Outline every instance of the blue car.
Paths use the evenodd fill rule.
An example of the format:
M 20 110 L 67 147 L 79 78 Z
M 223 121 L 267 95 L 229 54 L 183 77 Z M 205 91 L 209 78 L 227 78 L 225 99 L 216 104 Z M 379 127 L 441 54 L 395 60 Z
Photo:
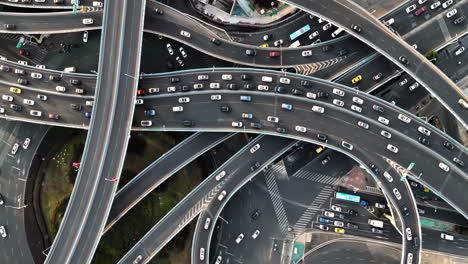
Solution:
M 361 205 L 365 206 L 369 206 L 369 203 L 365 200 L 361 200 L 360 203 Z
M 156 111 L 153 109 L 148 109 L 150 110 L 145 110 L 144 113 L 145 116 L 154 116 L 156 115 Z
M 319 222 L 326 223 L 331 223 L 331 220 L 326 218 L 320 217 L 319 220 Z
M 243 95 L 241 97 L 240 95 L 240 100 L 246 102 L 250 102 L 252 101 L 252 97 L 251 96 Z

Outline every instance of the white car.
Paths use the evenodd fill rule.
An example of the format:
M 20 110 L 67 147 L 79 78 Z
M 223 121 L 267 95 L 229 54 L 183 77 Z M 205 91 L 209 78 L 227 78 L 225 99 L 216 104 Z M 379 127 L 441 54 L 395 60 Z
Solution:
M 141 122 L 141 126 L 143 127 L 147 127 L 152 126 L 152 121 L 150 120 L 142 120 Z
M 273 82 L 273 78 L 270 76 L 262 76 L 262 82 L 269 82 L 269 83 Z
M 176 87 L 174 86 L 170 86 L 167 88 L 167 92 L 170 93 L 176 92 Z
M 435 3 L 431 4 L 430 8 L 433 9 L 435 9 L 441 5 L 441 2 L 440 1 L 436 1 L 438 2 L 433 2 Z
M 354 149 L 353 148 L 353 144 L 352 146 L 350 143 L 344 141 L 343 140 L 341 145 L 346 148 L 350 150 Z
M 345 95 L 345 92 L 339 89 L 335 88 L 332 90 L 333 94 L 335 94 L 342 97 Z
M 460 47 L 460 48 L 456 50 L 454 54 L 456 55 L 454 56 L 459 56 L 460 54 L 464 52 L 465 48 L 466 47 L 461 46 L 463 47 Z
M 182 112 L 183 110 L 183 106 L 174 106 L 173 108 L 172 106 L 172 111 L 175 112 Z
M 313 33 L 309 35 L 309 39 L 312 39 L 318 36 L 320 34 L 318 33 L 320 32 L 317 31 L 313 32 Z
M 408 253 L 407 258 L 407 263 L 405 264 L 412 264 L 413 258 L 413 254 L 412 253 Z
M 454 240 L 454 236 L 448 234 L 442 233 L 441 234 L 441 238 L 447 240 L 453 241 Z
M 205 257 L 205 249 L 204 248 L 200 248 L 200 260 L 202 260 L 203 261 Z
M 215 178 L 218 182 L 220 180 L 226 175 L 226 172 L 224 171 L 222 171 L 216 175 Z
M 56 91 L 59 92 L 65 92 L 66 90 L 67 89 L 63 86 L 56 86 Z
M 378 119 L 379 122 L 384 124 L 387 125 L 389 124 L 389 120 L 381 116 L 379 116 Z
M 455 8 L 451 10 L 452 11 L 447 12 L 446 17 L 449 18 L 456 14 L 457 14 L 457 9 Z
M 445 2 L 442 4 L 442 6 L 444 9 L 448 7 L 454 3 L 454 1 L 453 0 L 449 0 Z
M 207 217 L 204 224 L 204 228 L 206 231 L 209 227 L 211 222 L 211 219 L 208 217 Z
M 334 99 L 333 101 L 333 105 L 334 104 L 338 106 L 343 107 L 344 106 L 344 102 L 340 100 L 336 99 Z
M 379 203 L 375 203 L 375 206 L 376 208 L 385 209 L 386 206 L 383 204 Z
M 15 143 L 12 148 L 11 150 L 11 154 L 15 155 L 16 154 L 19 147 L 19 144 L 17 143 Z
M 362 112 L 362 108 L 358 106 L 354 105 L 351 105 L 351 110 L 355 111 L 356 112 L 360 112 L 358 113 Z
M 344 223 L 340 221 L 334 221 L 334 225 L 340 227 L 344 227 Z
M 400 114 L 398 115 L 398 119 L 402 121 L 402 122 L 409 123 L 411 122 L 411 118 L 407 117 L 406 115 Z
M 269 86 L 265 85 L 258 85 L 258 90 L 263 91 L 268 91 L 269 90 Z
M 394 188 L 393 191 L 394 194 L 397 199 L 400 200 L 402 199 L 402 197 L 399 191 L 397 190 L 399 189 Z
M 0 236 L 4 238 L 7 237 L 7 233 L 5 228 L 2 224 L 2 226 L 0 226 Z
M 27 149 L 28 148 L 31 141 L 31 139 L 30 138 L 26 138 L 24 142 L 23 143 L 22 147 L 24 148 L 22 149 Z
M 329 211 L 325 211 L 324 214 L 324 215 L 328 217 L 332 218 L 336 215 L 334 213 Z
M 420 4 L 423 4 L 428 1 L 426 0 L 418 0 L 419 5 Z
M 180 47 L 179 50 L 183 58 L 187 58 L 188 55 L 187 54 L 183 48 L 184 47 Z
M 290 84 L 291 80 L 290 79 L 285 77 L 281 77 L 279 80 L 280 83 L 285 84 Z
M 322 29 L 324 30 L 322 31 L 325 31 L 329 29 L 330 27 L 331 29 L 332 24 L 330 23 L 328 23 L 324 25 Z
M 178 55 L 176 58 L 176 60 L 181 67 L 185 66 L 184 65 L 184 63 Z
M 89 35 L 88 31 L 84 31 L 83 34 L 83 39 L 82 39 L 84 43 L 87 43 L 88 39 L 88 35 Z
M 148 91 L 148 93 L 152 94 L 155 93 L 159 93 L 160 92 L 160 88 L 149 88 Z
M 366 123 L 362 121 L 358 121 L 358 126 L 359 126 L 365 129 L 369 129 L 369 124 Z
M 406 237 L 408 241 L 412 240 L 412 233 L 410 228 L 408 227 L 405 229 L 406 233 Z
M 222 96 L 220 95 L 211 95 L 210 98 L 212 101 L 220 101 L 222 98 Z
M 23 102 L 24 104 L 33 106 L 35 103 L 33 100 L 29 99 L 24 99 Z
M 93 20 L 92 18 L 86 18 L 82 20 L 82 23 L 85 25 L 92 25 L 94 21 Z
M 319 229 L 328 231 L 329 229 L 329 227 L 321 224 L 322 225 L 317 226 L 319 227 Z
M 0 114 L 4 114 L 5 112 L 5 108 L 1 107 L 0 108 Z
M 260 233 L 261 232 L 257 229 L 258 230 L 255 230 L 251 237 L 253 238 L 251 239 L 256 239 Z
M 242 122 L 239 122 L 233 121 L 231 125 L 233 126 L 231 127 L 238 127 L 238 128 L 242 127 Z
M 317 98 L 317 94 L 312 92 L 307 92 L 306 95 L 307 98 L 316 99 Z
M 198 80 L 202 81 L 200 80 L 209 80 L 209 75 L 198 75 L 197 79 L 198 77 Z
M 392 137 L 391 133 L 388 132 L 384 130 L 381 130 L 381 136 L 382 136 L 389 139 Z
M 28 62 L 26 61 L 20 60 L 19 59 L 17 63 L 23 65 L 28 65 Z
M 42 112 L 37 110 L 30 110 L 30 115 L 33 116 L 40 117 L 42 116 Z
M 42 74 L 40 73 L 31 73 L 31 77 L 34 79 L 42 79 Z
M 212 89 L 220 89 L 220 83 L 210 83 L 209 87 Z
M 241 232 L 236 239 L 235 242 L 238 244 L 243 240 L 244 236 L 243 232 L 242 234 Z
M 227 193 L 224 189 L 217 198 L 219 201 L 222 201 Z
M 232 75 L 230 74 L 223 74 L 222 76 L 222 80 L 232 80 Z
M 194 84 L 193 87 L 195 90 L 203 89 L 204 85 L 200 83 L 201 84 Z
M 220 264 L 222 260 L 222 256 L 218 256 L 216 260 L 215 264 Z
M 190 36 L 192 35 L 188 32 L 183 30 L 181 30 L 180 34 L 185 37 L 188 38 L 192 37 Z
M 305 127 L 301 126 L 295 126 L 295 130 L 299 132 L 305 133 L 307 130 Z
M 467 102 L 463 99 L 459 99 L 458 102 L 458 104 L 462 107 L 466 109 L 467 107 L 468 109 L 468 102 Z
M 87 100 L 85 103 L 86 106 L 93 107 L 94 103 L 95 102 L 91 100 Z
M 171 44 L 168 43 L 166 46 L 167 49 L 170 55 L 174 55 L 174 52 L 172 48 Z
M 13 101 L 13 97 L 9 95 L 2 95 L 2 99 L 6 101 L 12 102 Z
M 252 154 L 256 152 L 259 148 L 260 150 L 260 144 L 258 144 L 254 145 L 250 150 L 250 154 L 251 152 Z
M 103 7 L 103 3 L 98 1 L 93 1 L 92 5 L 94 6 L 92 7 L 97 7 L 102 8 Z
M 278 123 L 279 122 L 279 118 L 274 116 L 268 116 L 267 119 L 267 121 L 275 123 Z
M 144 100 L 142 99 L 136 99 L 135 103 L 136 105 L 140 105 L 144 104 Z
M 430 132 L 427 128 L 420 126 L 419 125 L 418 130 L 419 132 L 427 136 L 430 136 L 431 132 L 431 130 Z
M 383 174 L 384 176 L 390 183 L 393 182 L 393 178 L 389 173 L 385 171 Z
M 319 113 L 324 113 L 325 111 L 323 107 L 317 106 L 313 106 L 312 109 L 312 111 Z
M 410 13 L 416 9 L 416 4 L 414 4 L 406 8 L 406 12 L 409 13 Z
M 310 50 L 305 50 L 307 51 L 302 51 L 302 56 L 304 57 L 308 57 L 312 55 L 312 51 Z
M 362 99 L 358 97 L 353 97 L 352 99 L 354 103 L 356 103 L 362 105 L 364 103 L 363 99 Z
M 398 148 L 390 144 L 388 144 L 387 147 L 388 150 L 394 153 L 398 153 Z
M 277 47 L 283 44 L 283 40 L 282 39 L 278 39 L 280 40 L 276 40 L 274 43 L 274 46 Z
M 333 211 L 342 212 L 342 208 L 340 206 L 332 205 L 331 208 Z
M 47 95 L 42 94 L 38 94 L 37 97 L 37 99 L 39 99 L 43 101 L 47 101 Z
M 190 98 L 188 97 L 182 97 L 178 99 L 179 103 L 189 103 L 190 102 Z
M 445 163 L 441 162 L 440 162 L 438 166 L 440 166 L 438 167 L 446 172 L 448 172 L 450 170 L 449 165 L 448 167 Z

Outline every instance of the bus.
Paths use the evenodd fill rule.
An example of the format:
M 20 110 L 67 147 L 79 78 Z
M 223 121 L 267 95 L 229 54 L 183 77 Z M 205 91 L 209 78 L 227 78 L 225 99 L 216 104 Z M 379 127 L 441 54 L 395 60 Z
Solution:
M 309 31 L 310 31 L 311 28 L 309 24 L 306 25 L 298 30 L 291 34 L 290 35 L 290 39 L 291 41 L 294 40 L 303 34 Z
M 338 192 L 336 192 L 336 196 L 335 194 L 336 199 L 340 199 L 348 201 L 356 202 L 359 203 L 360 201 L 360 196 L 349 194 Z
M 331 34 L 332 38 L 334 38 L 340 34 L 343 30 L 342 28 L 338 27 L 338 29 L 337 29 Z

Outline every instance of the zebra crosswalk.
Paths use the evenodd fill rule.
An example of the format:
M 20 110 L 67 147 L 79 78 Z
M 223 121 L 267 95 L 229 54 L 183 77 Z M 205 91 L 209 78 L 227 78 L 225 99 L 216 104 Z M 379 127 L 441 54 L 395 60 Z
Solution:
M 312 181 L 315 182 L 330 185 L 334 185 L 338 182 L 339 178 L 314 172 L 312 172 L 304 170 L 299 170 L 292 176 L 294 177 Z
M 267 187 L 271 198 L 275 214 L 282 233 L 286 234 L 288 229 L 289 223 L 284 206 L 283 205 L 280 192 L 277 184 L 275 178 L 275 171 L 280 171 L 279 166 L 274 166 L 271 171 L 267 174 L 265 178 Z

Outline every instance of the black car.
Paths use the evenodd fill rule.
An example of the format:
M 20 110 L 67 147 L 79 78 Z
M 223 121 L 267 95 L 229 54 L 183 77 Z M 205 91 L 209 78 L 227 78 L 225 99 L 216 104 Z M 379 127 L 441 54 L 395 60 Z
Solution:
M 453 162 L 457 164 L 458 166 L 463 167 L 464 167 L 464 163 L 463 161 L 456 157 L 454 157 L 453 160 Z
M 292 94 L 298 96 L 299 96 L 303 95 L 303 91 L 299 89 L 292 89 Z
M 424 144 L 425 145 L 429 145 L 429 140 L 427 138 L 420 136 L 418 139 L 420 143 Z
M 180 78 L 176 77 L 173 77 L 170 79 L 171 83 L 175 83 L 180 82 Z
M 15 30 L 16 29 L 16 25 L 14 24 L 4 24 L 4 29 L 9 30 Z
M 79 86 L 80 84 L 81 86 L 81 81 L 76 79 L 71 79 L 70 82 L 70 84 Z
M 161 15 L 165 14 L 164 13 L 163 10 L 162 10 L 159 8 L 154 8 L 153 10 L 156 14 Z
M 408 65 L 409 63 L 408 59 L 404 56 L 400 56 L 399 59 L 400 62 L 405 65 Z
M 301 82 L 300 82 L 302 86 L 306 87 L 310 87 L 311 86 L 311 82 L 306 80 L 301 80 Z
M 183 124 L 185 127 L 190 127 L 194 126 L 194 121 L 190 120 L 185 120 L 184 119 Z
M 362 29 L 359 25 L 355 24 L 352 24 L 351 27 L 352 30 L 358 33 L 359 33 L 363 30 Z
M 359 229 L 359 226 L 356 224 L 351 223 L 347 223 L 347 228 L 354 229 Z
M 181 90 L 182 92 L 186 92 L 190 91 L 190 90 L 189 86 L 185 85 L 183 85 L 182 87 L 181 85 Z
M 318 99 L 319 98 L 328 98 L 329 96 L 330 95 L 326 92 L 320 91 L 316 93 Z
M 4 200 L 2 195 L 0 193 L 0 205 L 3 205 L 4 204 Z
M 358 212 L 357 211 L 352 209 L 348 209 L 347 213 L 352 216 L 357 216 L 358 214 Z
M 327 155 L 321 162 L 322 165 L 326 165 L 331 159 L 331 157 Z
M 255 209 L 251 215 L 251 219 L 254 220 L 258 219 L 258 218 L 261 214 L 260 210 L 258 209 L 256 209 L 256 211 Z
M 221 43 L 221 41 L 220 40 L 216 38 L 212 38 L 211 41 L 211 42 L 216 45 L 220 45 Z
M 11 103 L 10 108 L 13 109 L 15 111 L 21 111 L 22 109 L 22 107 L 20 105 L 12 104 Z
M 454 145 L 451 143 L 447 141 L 443 141 L 445 142 L 443 143 L 444 147 L 448 149 L 448 150 L 452 150 L 454 149 Z
M 381 113 L 385 112 L 384 111 L 384 108 L 382 106 L 374 105 L 372 106 L 374 107 L 372 107 L 374 111 Z
M 343 56 L 348 54 L 348 51 L 346 49 L 343 49 L 339 50 L 338 54 L 341 56 Z
M 60 76 L 50 75 L 49 78 L 50 81 L 52 81 L 56 82 L 60 81 L 61 77 Z
M 244 84 L 243 88 L 246 90 L 252 90 L 253 88 L 254 87 L 250 84 Z
M 236 84 L 232 83 L 231 83 L 227 85 L 227 88 L 231 90 L 238 90 L 238 88 Z
M 257 129 L 261 129 L 262 127 L 263 126 L 259 123 L 252 122 L 251 125 L 250 123 L 251 128 Z
M 378 168 L 375 164 L 370 164 L 370 167 L 372 171 L 373 171 L 375 175 L 379 175 L 380 173 L 379 169 Z
M 419 239 L 416 235 L 414 238 L 413 236 L 413 245 L 412 245 L 414 249 L 420 248 L 419 247 Z
M 72 104 L 70 105 L 73 110 L 81 111 L 80 110 L 82 109 L 82 105 L 78 104 Z
M 373 80 L 376 81 L 380 80 L 382 77 L 383 75 L 380 71 L 379 73 L 373 76 Z
M 24 79 L 18 78 L 17 80 L 18 84 L 25 85 L 26 85 L 30 82 L 29 81 Z
M 373 228 L 370 230 L 374 233 L 382 234 L 383 232 L 383 230 L 382 229 L 374 228 Z
M 279 86 L 275 88 L 275 91 L 278 93 L 286 93 L 287 92 L 285 87 Z
M 278 127 L 277 129 L 276 127 L 276 131 L 279 133 L 286 133 L 286 129 L 282 127 Z
M 463 15 L 459 17 L 454 20 L 453 23 L 456 25 L 461 23 L 465 20 L 465 16 Z
M 405 205 L 402 209 L 403 214 L 406 216 L 410 215 L 409 214 L 409 210 Z
M 260 167 L 260 163 L 258 161 L 254 163 L 255 164 L 251 166 L 250 169 L 252 171 L 254 171 Z
M 230 112 L 230 107 L 228 106 L 221 106 L 220 109 L 221 112 Z
M 326 45 L 322 47 L 322 51 L 325 52 L 327 52 L 331 50 L 333 46 L 331 45 Z
M 250 80 L 250 76 L 246 74 L 242 74 L 241 77 L 242 80 Z
M 322 134 L 317 134 L 317 139 L 323 142 L 327 142 L 328 138 L 326 135 Z

